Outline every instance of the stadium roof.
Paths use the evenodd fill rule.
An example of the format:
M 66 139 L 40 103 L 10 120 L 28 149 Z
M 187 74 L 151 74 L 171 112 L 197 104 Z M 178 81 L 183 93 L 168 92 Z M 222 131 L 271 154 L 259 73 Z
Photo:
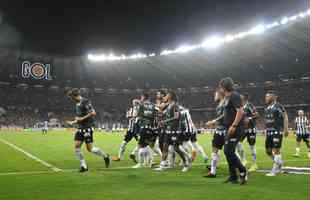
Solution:
M 44 84 L 62 85 L 69 85 L 81 87 L 112 88 L 148 88 L 171 87 L 175 88 L 184 87 L 197 87 L 213 85 L 221 78 L 228 75 L 241 82 L 252 82 L 268 80 L 274 80 L 306 76 L 310 76 L 309 62 L 310 24 L 309 18 L 305 18 L 267 31 L 260 35 L 251 35 L 241 39 L 237 42 L 232 42 L 211 50 L 204 48 L 198 48 L 183 54 L 174 53 L 167 56 L 155 56 L 139 59 L 117 60 L 110 62 L 90 62 L 86 57 L 66 57 L 52 56 L 22 51 L 12 51 L 4 49 L 0 50 L 0 61 L 2 66 L 0 69 L 0 80 L 10 82 L 30 82 L 19 77 L 22 62 L 26 60 L 37 62 L 50 63 L 52 67 L 53 80 L 48 82 L 44 82 Z M 42 83 L 42 81 L 30 81 L 34 84 Z

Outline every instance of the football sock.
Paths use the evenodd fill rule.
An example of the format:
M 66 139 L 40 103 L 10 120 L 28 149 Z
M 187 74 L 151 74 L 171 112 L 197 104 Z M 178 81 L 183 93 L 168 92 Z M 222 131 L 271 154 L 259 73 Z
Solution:
M 257 156 L 255 145 L 250 145 L 251 154 L 252 154 L 253 163 L 256 164 Z
M 120 145 L 118 157 L 121 159 L 123 159 L 124 153 L 126 148 L 127 142 L 125 141 L 123 141 L 121 145 Z
M 237 152 L 239 156 L 241 161 L 245 161 L 246 160 L 245 155 L 244 148 L 243 150 L 243 145 L 239 142 L 237 145 Z
M 106 158 L 108 155 L 99 148 L 97 147 L 92 147 L 91 152 L 95 155 L 100 156 L 104 158 Z
M 211 174 L 215 175 L 216 173 L 217 164 L 219 159 L 219 154 L 217 153 L 212 153 L 211 158 Z
M 201 155 L 202 155 L 204 159 L 208 159 L 208 157 L 205 152 L 203 148 L 202 149 L 202 145 L 201 147 L 197 142 L 193 142 L 192 145 L 195 150 Z
M 80 148 L 76 148 L 75 151 L 75 153 L 77 157 L 80 162 L 80 166 L 86 168 L 87 168 L 87 165 L 85 160 L 84 157 L 83 153 L 82 153 Z

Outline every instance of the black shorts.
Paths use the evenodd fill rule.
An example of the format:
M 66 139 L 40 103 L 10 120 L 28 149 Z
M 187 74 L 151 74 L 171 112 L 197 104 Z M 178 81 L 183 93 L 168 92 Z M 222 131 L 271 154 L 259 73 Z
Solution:
M 162 133 L 160 135 L 160 143 L 163 144 L 167 144 L 171 145 L 182 144 L 184 138 L 182 133 L 178 131 L 162 131 Z
M 225 138 L 226 132 L 222 131 L 216 131 L 213 136 L 212 145 L 212 147 L 219 149 L 222 149 L 225 143 Z
M 267 134 L 265 142 L 265 147 L 266 149 L 281 148 L 282 146 L 283 134 L 280 134 L 280 132 L 277 132 L 277 134 L 273 133 L 267 132 Z
M 139 137 L 140 135 L 139 139 L 138 144 L 142 146 L 145 146 L 155 143 L 156 139 L 156 137 L 151 128 L 141 128 L 140 130 Z
M 126 141 L 127 143 L 130 142 L 134 137 L 137 142 L 138 140 L 138 134 L 135 132 L 131 130 L 128 130 L 125 136 L 124 137 L 124 141 Z
M 190 140 L 191 134 L 192 133 L 187 132 L 183 131 L 185 132 L 182 132 L 180 138 L 182 141 L 182 142 L 186 142 Z
M 75 134 L 74 140 L 77 141 L 85 142 L 87 144 L 93 143 L 93 133 L 94 129 L 92 128 L 85 128 L 81 129 L 78 129 L 76 133 Z
M 197 134 L 195 133 L 191 133 L 190 138 L 191 142 L 194 142 L 192 143 L 197 142 Z
M 297 134 L 296 137 L 296 141 L 299 142 L 304 141 L 305 143 L 309 143 L 309 141 L 310 135 L 308 134 Z
M 245 141 L 244 140 L 246 137 L 249 144 L 250 145 L 252 146 L 256 144 L 256 129 L 254 128 L 252 129 L 245 129 L 244 133 L 245 133 L 241 139 L 241 141 Z

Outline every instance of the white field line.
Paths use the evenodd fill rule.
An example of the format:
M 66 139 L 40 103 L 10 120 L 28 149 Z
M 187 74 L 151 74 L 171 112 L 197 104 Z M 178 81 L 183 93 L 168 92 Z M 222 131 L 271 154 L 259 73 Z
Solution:
M 59 171 L 37 171 L 19 172 L 8 172 L 0 173 L 0 176 L 15 175 L 27 175 L 46 174 L 54 174 L 58 172 L 76 172 L 79 170 L 75 169 L 63 169 Z M 132 169 L 132 167 L 130 166 L 125 166 L 121 167 L 114 167 L 106 169 L 107 168 L 97 168 L 93 171 L 102 170 L 108 170 L 106 171 L 115 170 L 126 170 L 130 169 L 135 170 L 140 170 L 138 169 Z M 294 159 L 290 160 L 285 160 L 288 162 L 294 162 L 298 163 L 299 162 L 310 161 L 310 159 Z M 204 166 L 207 164 L 203 163 L 194 163 L 193 166 Z M 259 161 L 256 163 L 266 163 L 271 162 L 271 161 Z M 219 165 L 226 165 L 226 162 L 223 162 Z M 307 168 L 297 168 L 300 169 L 309 169 Z M 168 171 L 170 171 L 169 168 Z M 148 168 L 143 168 L 146 169 Z
M 6 140 L 2 139 L 0 139 L 1 142 L 7 145 L 20 152 L 24 154 L 30 158 L 36 161 L 49 168 L 55 172 L 63 171 L 61 169 L 54 166 L 50 164 L 45 161 L 44 161 L 30 153 L 13 144 Z

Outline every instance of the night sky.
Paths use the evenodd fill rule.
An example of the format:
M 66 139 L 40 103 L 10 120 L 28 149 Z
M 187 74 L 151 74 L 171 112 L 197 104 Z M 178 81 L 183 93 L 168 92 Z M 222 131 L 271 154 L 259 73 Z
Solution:
M 274 19 L 310 8 L 310 2 L 306 0 L 192 0 L 126 0 L 70 1 L 66 0 L 58 1 L 43 0 L 39 1 L 29 0 L 0 0 L 0 10 L 2 17 L 0 28 L 0 46 L 19 48 L 53 54 L 64 55 L 83 55 L 89 52 L 97 50 L 107 53 L 111 52 L 129 54 L 139 52 L 145 53 L 158 52 L 166 48 L 173 48 L 181 44 L 189 44 L 201 41 L 209 35 L 214 34 L 228 33 L 248 28 L 262 22 L 269 22 Z M 7 29 L 11 30 L 4 34 Z

